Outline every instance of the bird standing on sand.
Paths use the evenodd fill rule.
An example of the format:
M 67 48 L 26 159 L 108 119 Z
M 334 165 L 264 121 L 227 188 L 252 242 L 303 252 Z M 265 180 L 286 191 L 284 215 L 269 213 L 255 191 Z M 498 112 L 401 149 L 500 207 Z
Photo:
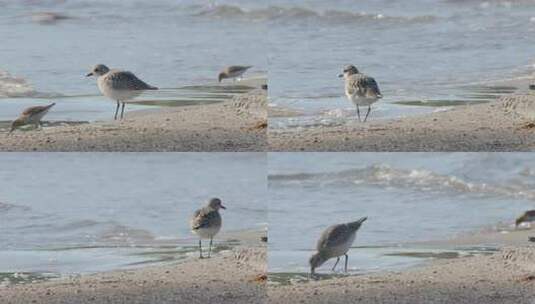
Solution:
M 234 79 L 235 82 L 236 78 L 240 78 L 246 71 L 252 67 L 253 66 L 227 66 L 229 67 L 225 67 L 219 74 L 218 77 L 218 81 L 220 82 L 224 79 L 230 78 Z
M 191 228 L 192 232 L 199 236 L 199 246 L 200 258 L 203 259 L 202 250 L 202 239 L 210 239 L 208 257 L 210 257 L 213 238 L 219 231 L 222 225 L 222 219 L 219 213 L 219 209 L 226 209 L 219 198 L 213 198 L 209 200 L 208 204 L 204 207 L 195 211 L 190 223 Z
M 45 106 L 35 106 L 29 107 L 24 110 L 19 117 L 12 122 L 10 131 L 9 131 L 8 135 L 12 133 L 15 129 L 21 126 L 29 124 L 34 124 L 36 128 L 41 127 L 41 120 L 47 113 L 56 103 L 52 103 Z
M 363 74 L 353 65 L 349 65 L 344 68 L 343 73 L 339 75 L 340 79 L 342 76 L 345 80 L 345 93 L 349 101 L 356 105 L 358 120 L 361 122 L 359 106 L 368 106 L 368 110 L 364 119 L 365 123 L 371 110 L 371 105 L 380 99 L 382 95 L 377 83 L 374 78 Z
M 535 210 L 531 210 L 527 211 L 515 220 L 515 228 L 517 228 L 520 224 L 524 223 L 533 222 L 535 221 Z
M 85 76 L 96 76 L 99 89 L 104 96 L 117 101 L 117 105 L 114 119 L 117 120 L 118 110 L 122 102 L 121 119 L 123 118 L 126 101 L 130 100 L 140 95 L 145 90 L 157 90 L 158 88 L 149 85 L 138 78 L 132 73 L 128 71 L 115 70 L 115 69 L 110 70 L 108 67 L 102 64 L 98 64 Z
M 348 261 L 348 257 L 347 253 L 356 238 L 356 233 L 367 218 L 366 216 L 357 221 L 343 224 L 339 224 L 328 227 L 322 234 L 317 244 L 317 252 L 311 256 L 309 262 L 311 269 L 311 276 L 315 275 L 315 269 L 319 267 L 329 259 L 337 257 L 336 262 L 332 269 L 333 272 L 343 254 L 345 257 L 345 264 L 344 271 L 347 272 Z

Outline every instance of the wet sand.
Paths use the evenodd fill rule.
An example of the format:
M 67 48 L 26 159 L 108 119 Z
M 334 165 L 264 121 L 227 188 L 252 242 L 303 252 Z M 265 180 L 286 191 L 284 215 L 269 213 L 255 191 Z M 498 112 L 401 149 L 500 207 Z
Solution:
M 221 252 L 208 259 L 202 259 L 192 258 L 175 265 L 153 266 L 127 271 L 115 271 L 91 275 L 87 275 L 44 282 L 13 285 L 6 287 L 0 287 L 0 303 L 24 304 L 31 303 L 55 304 L 60 303 L 78 304 L 85 303 L 123 303 L 127 304 L 166 303 L 265 303 L 266 299 L 265 277 L 266 267 L 266 247 L 259 242 L 259 235 L 255 232 L 256 246 L 247 246 Z
M 141 151 L 176 151 L 180 152 L 199 151 L 207 152 L 232 151 L 265 151 L 267 144 L 265 123 L 267 118 L 266 106 L 267 102 L 266 91 L 258 89 L 246 94 L 236 96 L 232 100 L 208 105 L 175 107 L 165 107 L 154 110 L 127 112 L 124 121 L 104 121 L 86 124 L 73 124 L 69 125 L 45 127 L 41 130 L 16 131 L 10 137 L 0 133 L 0 151 Z
M 400 272 L 387 272 L 369 275 L 343 277 L 298 283 L 284 286 L 268 285 L 269 303 L 462 303 L 532 303 L 535 296 L 535 246 L 529 246 L 528 237 L 535 235 L 535 230 L 524 230 L 506 234 L 496 233 L 484 236 L 466 236 L 455 240 L 439 241 L 443 245 L 453 246 L 457 244 L 497 242 L 506 246 L 497 253 L 489 255 L 480 255 L 453 259 L 437 260 L 423 266 Z
M 350 122 L 346 125 L 329 127 L 319 127 L 296 131 L 268 131 L 269 151 L 424 151 L 535 151 L 535 124 L 531 123 L 535 116 L 531 112 L 535 112 L 535 95 L 525 94 L 517 94 L 503 97 L 493 102 L 482 104 L 458 106 L 450 110 L 429 114 L 390 120 L 371 120 L 366 123 Z

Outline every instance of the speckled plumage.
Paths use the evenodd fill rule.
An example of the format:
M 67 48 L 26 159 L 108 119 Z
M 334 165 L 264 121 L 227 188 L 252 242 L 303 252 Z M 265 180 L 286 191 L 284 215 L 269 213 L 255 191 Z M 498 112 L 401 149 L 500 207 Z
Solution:
M 124 114 L 125 103 L 130 100 L 140 95 L 144 90 L 157 90 L 157 88 L 146 83 L 141 80 L 131 72 L 113 69 L 111 70 L 106 66 L 102 64 L 97 64 L 87 76 L 91 76 L 93 75 L 97 76 L 97 85 L 102 94 L 111 99 L 117 101 L 117 106 L 115 115 L 115 119 L 117 119 L 119 104 L 122 103 L 121 119 Z
M 357 108 L 357 115 L 360 122 L 360 113 L 359 106 L 369 106 L 364 121 L 365 122 L 371 110 L 371 105 L 379 100 L 382 96 L 378 85 L 374 78 L 361 73 L 360 73 L 356 67 L 352 65 L 349 65 L 344 68 L 343 73 L 339 76 L 343 76 L 345 80 L 345 94 L 349 101 L 351 101 Z
M 213 237 L 219 232 L 222 226 L 222 219 L 218 209 L 226 209 L 222 204 L 220 199 L 216 198 L 212 198 L 205 207 L 199 209 L 195 211 L 190 221 L 190 225 L 192 232 L 199 236 L 199 246 L 200 258 L 203 258 L 202 251 L 202 239 L 210 239 L 209 252 L 210 257 Z

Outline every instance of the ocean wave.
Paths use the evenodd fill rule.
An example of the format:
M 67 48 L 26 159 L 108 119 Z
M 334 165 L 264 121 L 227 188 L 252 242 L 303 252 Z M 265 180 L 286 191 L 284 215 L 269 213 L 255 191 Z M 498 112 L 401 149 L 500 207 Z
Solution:
M 308 20 L 342 23 L 374 22 L 376 21 L 396 23 L 425 23 L 434 21 L 437 17 L 429 15 L 409 17 L 399 16 L 386 16 L 382 14 L 378 14 L 358 12 L 351 12 L 336 10 L 317 11 L 312 9 L 301 7 L 287 7 L 271 6 L 266 8 L 254 9 L 246 9 L 233 5 L 211 5 L 207 7 L 195 7 L 194 16 L 203 17 L 231 19 L 241 19 L 251 21 L 262 21 L 285 20 L 291 21 Z
M 535 200 L 535 190 L 532 184 L 520 183 L 516 180 L 498 184 L 470 181 L 457 176 L 440 174 L 429 170 L 421 169 L 404 169 L 394 168 L 387 165 L 379 164 L 360 169 L 353 169 L 336 172 L 322 173 L 275 174 L 268 177 L 269 184 L 274 183 L 293 185 L 313 183 L 326 186 L 341 185 L 356 185 L 365 184 L 378 185 L 383 187 L 410 188 L 423 191 L 453 191 L 461 193 L 470 193 L 478 195 L 483 195 L 502 196 Z
M 6 71 L 0 70 L 0 97 L 31 97 L 36 95 L 37 93 L 27 82 L 25 79 L 17 77 L 12 76 L 11 74 Z
M 151 243 L 155 240 L 155 236 L 150 232 L 146 230 L 131 227 L 116 223 L 109 223 L 109 227 L 108 227 L 97 235 L 95 241 L 98 243 L 112 244 L 120 246 L 125 246 L 138 245 L 147 243 Z
M 38 23 L 41 24 L 54 24 L 62 20 L 72 19 L 68 16 L 60 13 L 52 12 L 35 12 L 30 15 L 32 22 Z
M 29 210 L 29 207 L 16 205 L 7 203 L 0 202 L 0 213 L 2 213 L 10 211 L 15 209 L 28 210 Z

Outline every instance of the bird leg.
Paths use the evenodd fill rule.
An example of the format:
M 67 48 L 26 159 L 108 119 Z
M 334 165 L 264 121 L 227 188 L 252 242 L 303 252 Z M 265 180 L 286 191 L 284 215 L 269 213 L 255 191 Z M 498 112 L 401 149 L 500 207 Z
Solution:
M 123 119 L 125 107 L 125 104 L 127 103 L 123 102 L 122 105 L 121 115 L 120 118 Z
M 117 101 L 117 105 L 115 114 L 114 119 L 115 120 L 117 120 L 118 111 L 120 106 L 120 103 L 118 99 Z
M 371 105 L 369 105 L 368 108 L 368 110 L 365 117 L 364 122 L 366 122 L 368 116 L 371 110 Z
M 333 267 L 332 266 L 332 271 L 335 271 L 335 269 L 340 259 L 340 257 L 337 257 L 337 259 Z
M 349 255 L 345 254 L 345 268 L 344 268 L 346 273 L 347 273 L 348 263 L 348 256 Z
M 210 238 L 209 249 L 208 257 L 211 257 L 211 250 L 213 238 Z
M 360 114 L 359 107 L 357 104 L 356 108 L 357 106 L 357 113 L 358 121 L 361 122 Z
M 202 243 L 200 238 L 199 241 L 199 250 L 200 254 L 199 258 L 201 259 L 203 258 L 202 251 Z

